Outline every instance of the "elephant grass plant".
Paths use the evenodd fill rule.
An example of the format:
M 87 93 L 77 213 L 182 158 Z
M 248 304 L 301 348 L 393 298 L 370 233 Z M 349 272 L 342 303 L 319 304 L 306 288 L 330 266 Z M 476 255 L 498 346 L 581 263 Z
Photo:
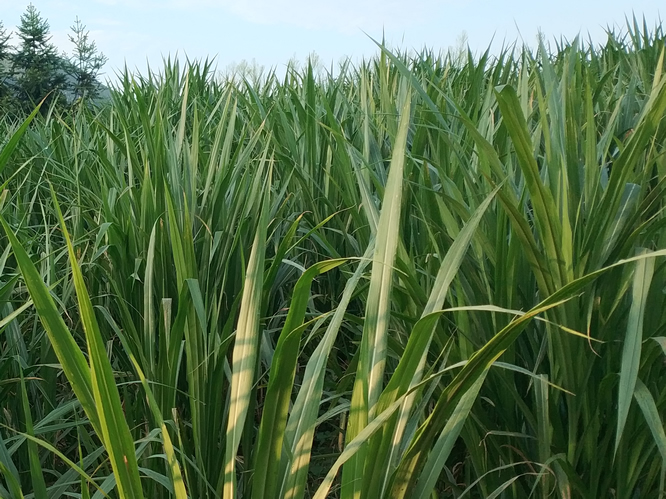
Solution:
M 563 497 L 662 497 L 666 491 L 665 384 L 666 306 L 666 196 L 664 36 L 660 25 L 652 29 L 634 22 L 598 47 L 575 40 L 530 50 L 510 47 L 497 54 L 396 54 L 379 45 L 379 56 L 328 75 L 311 65 L 255 80 L 218 78 L 211 63 L 166 61 L 161 73 L 124 74 L 105 106 L 78 108 L 65 115 L 33 113 L 23 124 L 1 121 L 0 194 L 0 498 L 119 497 L 246 498 Z

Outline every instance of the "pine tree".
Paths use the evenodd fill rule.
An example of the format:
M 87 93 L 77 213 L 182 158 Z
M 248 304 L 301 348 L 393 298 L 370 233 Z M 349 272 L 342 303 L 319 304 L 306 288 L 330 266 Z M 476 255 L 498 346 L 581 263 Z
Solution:
M 0 85 L 4 86 L 6 83 L 5 81 L 8 75 L 9 59 L 10 51 L 11 47 L 9 44 L 10 35 L 4 27 L 2 21 L 0 21 Z
M 25 109 L 29 110 L 48 95 L 48 104 L 42 109 L 46 109 L 51 105 L 62 100 L 62 90 L 65 85 L 65 76 L 62 60 L 58 54 L 56 47 L 50 42 L 49 25 L 47 21 L 41 17 L 38 10 L 30 3 L 21 18 L 17 33 L 20 45 L 12 58 L 12 72 L 16 81 L 17 97 L 21 106 Z
M 89 40 L 89 33 L 77 17 L 75 23 L 71 28 L 73 35 L 69 35 L 69 39 L 74 45 L 73 54 L 70 60 L 70 74 L 74 80 L 74 86 L 73 90 L 75 99 L 94 99 L 98 96 L 100 86 L 97 79 L 102 68 L 109 59 L 102 53 L 97 51 L 96 42 Z
M 10 47 L 9 43 L 10 35 L 4 27 L 2 21 L 0 21 L 0 62 L 4 62 L 8 59 Z
M 9 58 L 11 46 L 9 44 L 10 35 L 4 27 L 3 23 L 0 20 L 0 110 L 4 111 L 8 111 L 12 106 L 11 92 L 8 81 L 10 63 Z

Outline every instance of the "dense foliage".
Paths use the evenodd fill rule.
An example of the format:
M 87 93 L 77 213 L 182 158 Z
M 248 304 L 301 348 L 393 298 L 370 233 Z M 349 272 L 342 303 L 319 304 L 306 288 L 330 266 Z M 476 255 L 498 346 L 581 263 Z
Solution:
M 0 497 L 247 498 L 612 497 L 662 498 L 665 490 L 666 326 L 666 129 L 662 121 L 666 108 L 663 31 L 632 25 L 624 35 L 610 34 L 602 47 L 583 46 L 578 40 L 534 51 L 509 48 L 497 56 L 395 55 L 385 50 L 370 61 L 342 66 L 336 75 L 317 74 L 312 66 L 256 81 L 217 80 L 208 63 L 166 63 L 160 75 L 125 75 L 108 104 L 96 112 L 81 106 L 75 115 L 35 114 L 19 128 L 13 121 L 2 122 L 0 221 Z

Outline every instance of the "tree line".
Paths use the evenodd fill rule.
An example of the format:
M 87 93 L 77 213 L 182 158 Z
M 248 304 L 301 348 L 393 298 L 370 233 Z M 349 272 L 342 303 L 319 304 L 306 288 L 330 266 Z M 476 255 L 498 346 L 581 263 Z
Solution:
M 89 32 L 78 18 L 71 27 L 71 32 L 68 36 L 73 48 L 71 55 L 59 53 L 57 47 L 51 42 L 50 25 L 30 3 L 20 18 L 20 23 L 15 32 L 17 45 L 12 45 L 12 35 L 0 20 L 0 115 L 11 114 L 21 114 L 31 110 L 44 99 L 43 111 L 55 106 L 62 108 L 71 107 L 83 101 L 92 102 L 99 98 L 103 86 L 98 80 L 102 68 L 108 59 L 103 53 L 99 52 L 94 41 L 90 39 Z

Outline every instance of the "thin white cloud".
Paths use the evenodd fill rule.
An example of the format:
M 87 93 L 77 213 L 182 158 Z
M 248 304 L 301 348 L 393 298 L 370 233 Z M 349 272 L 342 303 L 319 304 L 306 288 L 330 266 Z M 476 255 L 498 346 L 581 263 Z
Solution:
M 100 30 L 91 30 L 90 35 L 91 39 L 94 40 L 99 50 L 107 54 L 116 53 L 125 54 L 142 53 L 146 53 L 159 48 L 159 41 L 155 38 L 143 33 L 118 29 L 104 29 Z
M 93 26 L 99 26 L 116 27 L 124 25 L 120 20 L 108 18 L 96 17 L 98 18 L 92 18 L 87 20 L 86 25 L 89 24 Z
M 195 10 L 208 11 L 208 15 L 224 15 L 221 11 L 230 12 L 249 22 L 270 25 L 284 24 L 309 29 L 330 29 L 347 32 L 360 30 L 399 29 L 417 25 L 431 17 L 435 11 L 441 11 L 443 6 L 454 4 L 452 0 L 286 0 L 169 0 L 161 2 L 154 0 L 94 0 L 105 5 L 123 5 L 141 9 L 152 8 L 173 8 L 191 11 Z M 455 3 L 459 5 L 468 0 L 459 0 Z
M 311 29 L 329 28 L 344 31 L 363 29 L 370 30 L 406 27 L 426 20 L 429 12 L 442 2 L 427 0 L 400 1 L 374 0 L 340 0 L 336 1 L 318 0 L 250 0 L 242 2 L 222 0 L 218 2 L 246 20 L 264 24 L 288 24 Z

